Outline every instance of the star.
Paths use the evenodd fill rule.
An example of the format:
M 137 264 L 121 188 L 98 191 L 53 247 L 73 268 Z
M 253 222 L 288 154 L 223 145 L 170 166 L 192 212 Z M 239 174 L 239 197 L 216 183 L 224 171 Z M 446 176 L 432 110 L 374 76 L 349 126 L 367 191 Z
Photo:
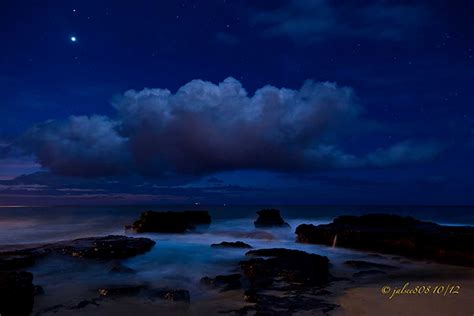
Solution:
M 71 36 L 70 39 L 71 42 L 76 42 L 77 40 L 78 39 L 74 36 Z

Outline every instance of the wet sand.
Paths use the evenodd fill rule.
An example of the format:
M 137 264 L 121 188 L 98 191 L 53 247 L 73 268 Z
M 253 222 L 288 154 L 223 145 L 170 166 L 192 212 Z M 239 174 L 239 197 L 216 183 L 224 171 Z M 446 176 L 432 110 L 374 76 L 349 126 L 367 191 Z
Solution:
M 419 263 L 414 263 L 412 267 L 386 276 L 371 280 L 364 284 L 348 285 L 347 289 L 334 299 L 334 303 L 341 306 L 330 313 L 332 316 L 355 315 L 388 315 L 410 316 L 415 315 L 474 315 L 474 269 L 446 265 Z M 401 288 L 409 281 L 408 289 L 412 289 L 418 286 L 432 286 L 431 290 L 426 294 L 404 294 L 394 295 L 391 300 L 389 298 L 397 288 Z M 438 286 L 459 286 L 458 294 L 437 294 L 432 292 L 433 287 Z M 386 294 L 382 294 L 382 287 L 390 286 L 390 292 L 385 287 Z

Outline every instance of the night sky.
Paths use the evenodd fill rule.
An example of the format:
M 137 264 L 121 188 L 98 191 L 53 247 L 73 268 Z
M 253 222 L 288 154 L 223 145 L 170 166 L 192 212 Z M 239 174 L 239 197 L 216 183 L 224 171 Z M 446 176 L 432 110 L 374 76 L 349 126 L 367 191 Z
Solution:
M 331 1 L 327 0 L 259 1 L 16 1 L 0 1 L 0 205 L 139 203 L 266 204 L 386 204 L 465 205 L 474 203 L 474 23 L 474 1 Z

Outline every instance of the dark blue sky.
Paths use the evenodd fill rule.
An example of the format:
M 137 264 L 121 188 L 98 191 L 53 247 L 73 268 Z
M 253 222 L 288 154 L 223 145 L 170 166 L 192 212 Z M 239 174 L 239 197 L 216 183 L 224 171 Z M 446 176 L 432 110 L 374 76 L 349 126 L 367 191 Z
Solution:
M 6 204 L 39 203 L 179 202 L 185 203 L 197 201 L 204 203 L 467 204 L 474 204 L 474 115 L 473 102 L 474 72 L 474 2 L 468 1 L 183 1 L 7 1 L 0 3 L 0 150 L 0 202 Z

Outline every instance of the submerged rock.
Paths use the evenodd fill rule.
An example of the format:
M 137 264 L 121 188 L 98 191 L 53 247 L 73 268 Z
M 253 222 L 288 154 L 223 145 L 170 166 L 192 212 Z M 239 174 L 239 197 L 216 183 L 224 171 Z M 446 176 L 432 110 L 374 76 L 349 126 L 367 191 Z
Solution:
M 211 218 L 208 211 L 197 211 L 167 212 L 162 212 L 148 211 L 142 213 L 139 219 L 133 223 L 130 228 L 137 233 L 151 232 L 166 233 L 183 233 L 189 230 L 195 229 L 196 225 L 209 225 L 211 222 Z
M 201 279 L 201 283 L 210 286 L 215 287 L 222 288 L 223 291 L 235 289 L 237 289 L 241 287 L 241 274 L 231 274 L 229 275 L 219 275 L 213 278 L 207 277 L 205 277 Z
M 0 273 L 0 315 L 5 316 L 19 316 L 28 315 L 31 313 L 34 301 L 35 289 L 32 282 L 33 276 L 31 273 L 22 271 L 20 272 L 12 271 L 8 272 L 4 271 Z
M 254 223 L 255 227 L 259 228 L 266 227 L 289 227 L 289 224 L 284 221 L 280 214 L 280 211 L 276 209 L 264 209 L 257 212 L 258 216 L 259 215 L 257 219 Z
M 223 241 L 223 242 L 216 244 L 212 244 L 211 247 L 218 248 L 237 248 L 250 249 L 253 247 L 248 244 L 241 241 L 231 242 L 227 242 Z
M 337 238 L 337 246 L 400 255 L 422 259 L 434 260 L 439 262 L 474 267 L 474 227 L 465 227 L 443 226 L 430 222 L 420 221 L 410 217 L 404 217 L 396 215 L 380 214 L 372 214 L 360 216 L 342 216 L 335 219 L 332 223 L 318 226 L 303 224 L 296 228 L 297 242 L 317 244 L 333 245 Z

